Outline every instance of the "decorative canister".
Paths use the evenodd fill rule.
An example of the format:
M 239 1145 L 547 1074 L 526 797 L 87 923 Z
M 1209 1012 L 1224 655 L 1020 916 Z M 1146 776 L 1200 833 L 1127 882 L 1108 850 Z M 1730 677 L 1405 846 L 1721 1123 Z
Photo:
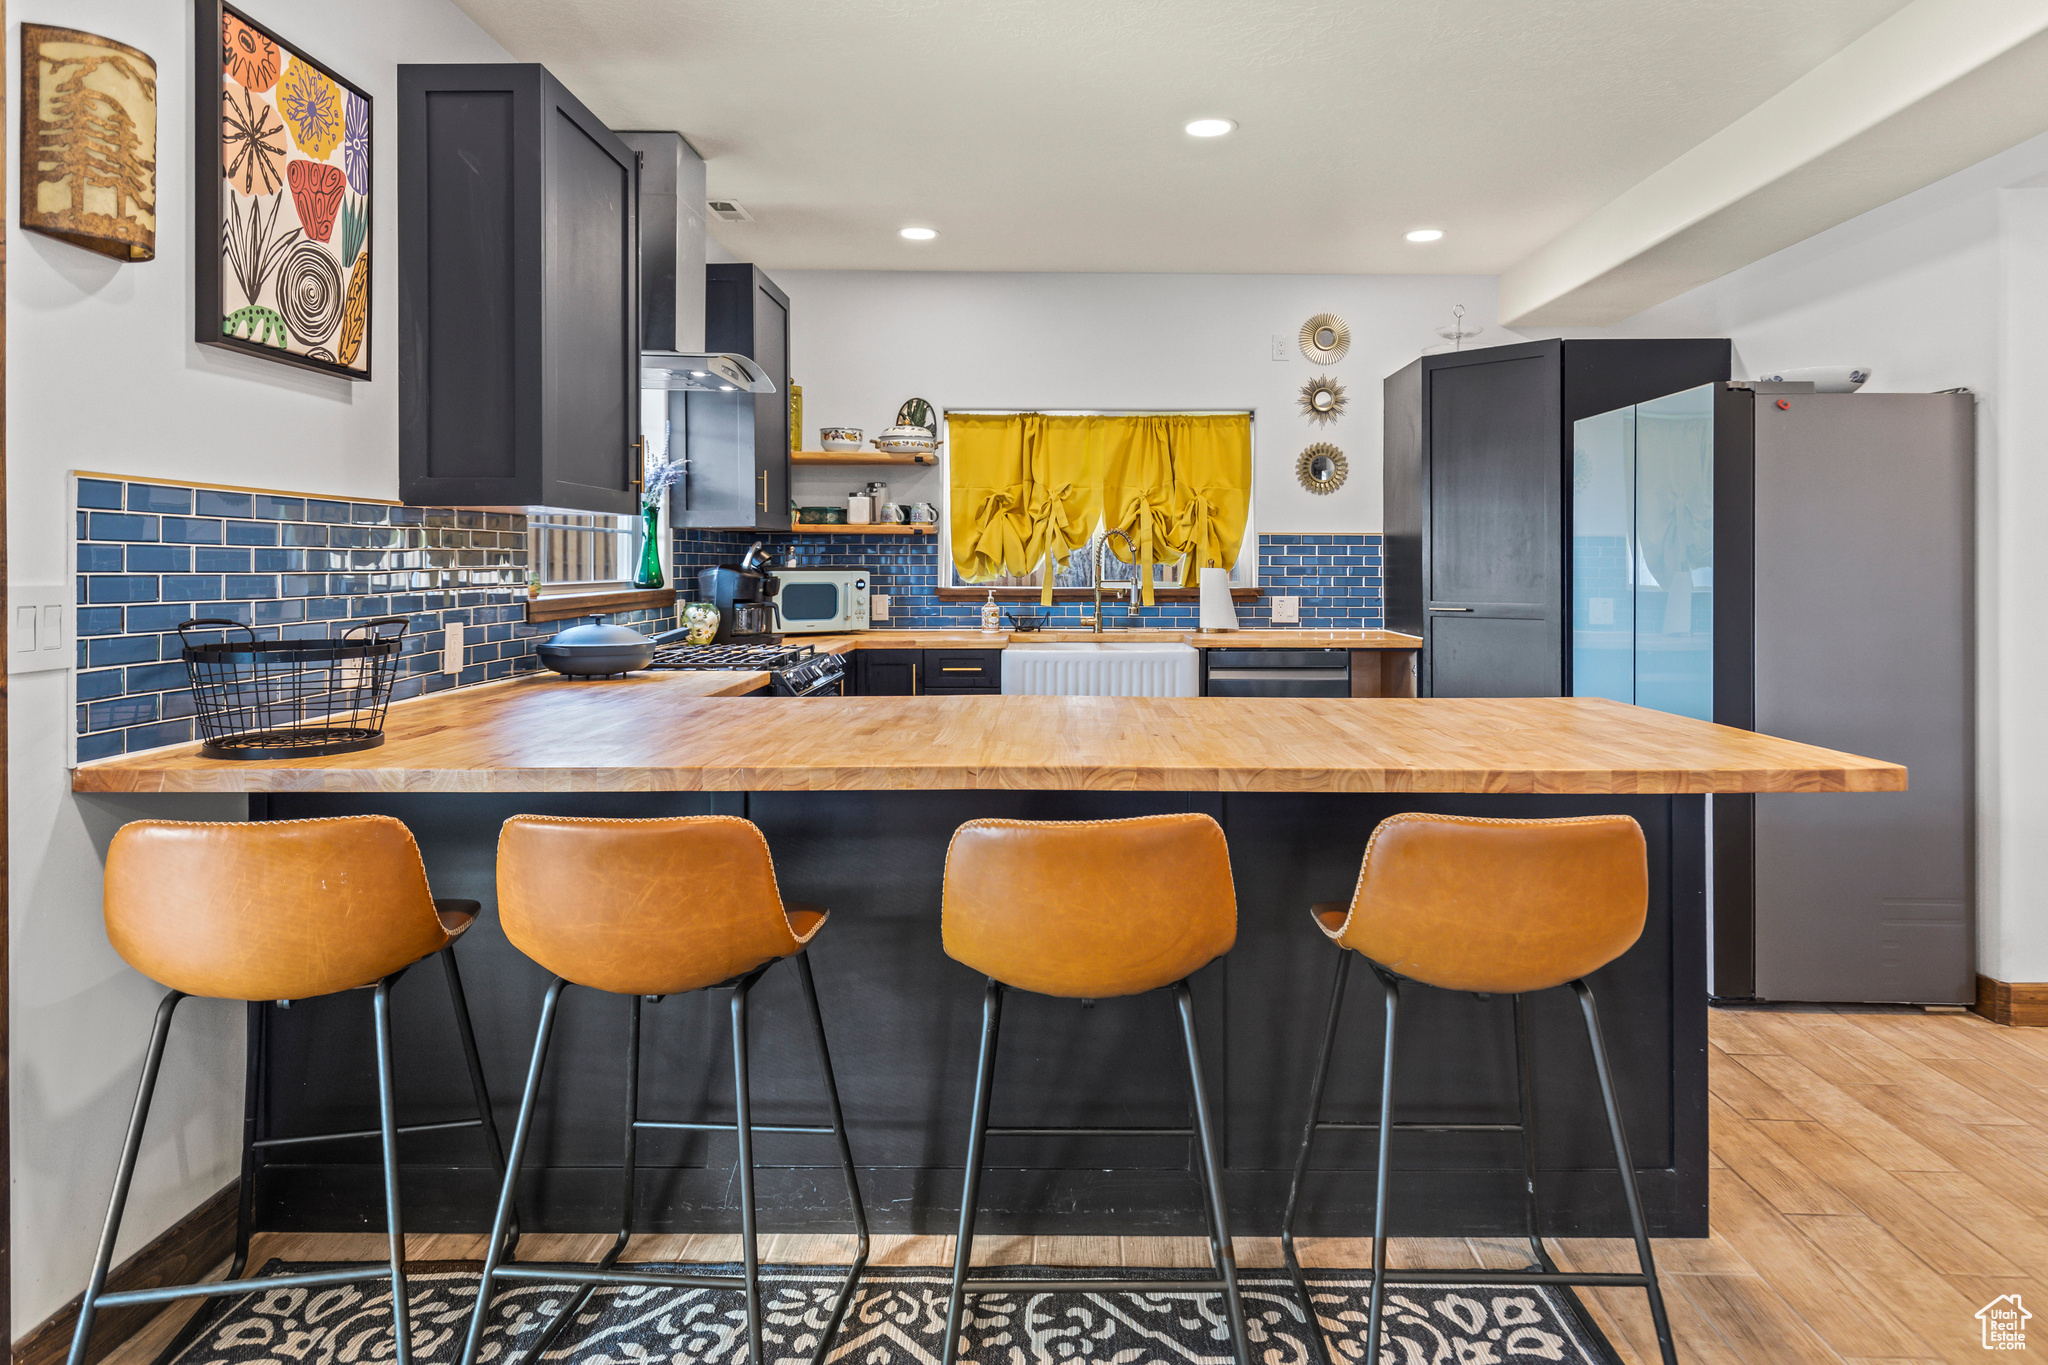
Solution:
M 719 629 L 720 615 L 717 607 L 713 603 L 697 601 L 685 603 L 680 610 L 681 623 L 688 632 L 687 642 L 694 645 L 709 644 L 713 642 Z

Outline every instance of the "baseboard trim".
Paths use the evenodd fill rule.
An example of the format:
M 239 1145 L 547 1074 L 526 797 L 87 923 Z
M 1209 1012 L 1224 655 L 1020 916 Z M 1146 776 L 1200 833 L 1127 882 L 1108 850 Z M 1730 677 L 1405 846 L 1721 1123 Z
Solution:
M 148 1288 L 197 1281 L 233 1253 L 239 1186 L 239 1181 L 222 1189 L 111 1271 L 107 1287 L 109 1291 Z M 12 1365 L 63 1365 L 82 1303 L 82 1293 L 12 1344 Z M 163 1310 L 162 1304 L 103 1309 L 96 1318 L 86 1365 L 94 1365 L 136 1334 Z
M 1975 1012 L 1999 1024 L 2028 1027 L 2048 1027 L 2048 982 L 2024 983 L 2011 983 L 1999 981 L 1979 974 L 1976 979 L 1976 1002 L 1973 1008 Z

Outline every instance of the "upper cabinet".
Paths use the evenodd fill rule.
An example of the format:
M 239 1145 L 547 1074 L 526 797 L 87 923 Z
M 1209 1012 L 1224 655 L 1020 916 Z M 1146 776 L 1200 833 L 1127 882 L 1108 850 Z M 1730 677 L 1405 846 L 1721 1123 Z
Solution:
M 714 264 L 706 267 L 706 351 L 744 355 L 763 368 L 774 387 L 774 392 L 677 391 L 668 395 L 669 423 L 686 434 L 690 463 L 688 478 L 675 486 L 671 503 L 672 521 L 676 526 L 784 531 L 790 529 L 789 298 L 757 267 L 750 264 Z
M 640 306 L 637 179 L 634 153 L 541 66 L 534 64 L 400 65 L 399 70 L 400 498 L 408 504 L 552 507 L 629 514 L 638 506 Z

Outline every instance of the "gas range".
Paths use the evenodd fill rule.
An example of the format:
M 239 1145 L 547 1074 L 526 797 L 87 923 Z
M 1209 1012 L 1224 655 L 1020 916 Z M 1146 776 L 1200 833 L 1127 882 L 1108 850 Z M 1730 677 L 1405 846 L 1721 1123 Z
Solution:
M 665 644 L 661 636 L 649 668 L 660 670 L 768 671 L 775 695 L 787 696 L 836 695 L 847 670 L 842 656 L 817 654 L 812 646 L 783 644 L 725 645 Z

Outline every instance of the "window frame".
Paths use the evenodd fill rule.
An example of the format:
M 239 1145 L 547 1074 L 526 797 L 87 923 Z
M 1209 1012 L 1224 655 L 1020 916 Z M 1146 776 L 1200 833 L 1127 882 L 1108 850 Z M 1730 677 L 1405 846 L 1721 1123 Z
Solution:
M 1096 409 L 948 407 L 941 412 L 944 439 L 950 442 L 950 420 L 953 415 L 1006 417 L 1032 415 L 1069 417 L 1180 416 L 1244 416 L 1248 419 L 1250 460 L 1254 475 L 1248 498 L 1246 521 L 1236 563 L 1231 570 L 1230 587 L 1234 590 L 1262 588 L 1257 522 L 1259 500 L 1256 488 L 1258 429 L 1256 408 L 1202 409 Z M 1007 594 L 1039 597 L 1043 584 L 994 584 L 962 581 L 950 549 L 952 481 L 948 464 L 942 485 L 936 538 L 940 562 L 940 588 L 942 592 L 993 591 L 1000 597 Z M 1093 593 L 1095 586 L 1092 560 L 1087 584 L 1055 586 L 1055 593 L 1077 591 Z M 1103 578 L 1102 588 L 1122 591 L 1133 579 Z M 1171 591 L 1194 591 L 1198 585 L 1184 577 Z M 1037 570 L 1041 574 L 1051 571 L 1049 562 Z
M 644 523 L 642 517 L 626 514 L 597 513 L 561 508 L 529 508 L 527 514 L 528 584 L 542 573 L 543 553 L 541 541 L 549 530 L 582 531 L 595 535 L 614 534 L 621 540 L 618 576 L 604 579 L 560 580 L 552 581 L 540 576 L 537 597 L 577 596 L 633 590 L 633 568 L 641 551 Z M 621 524 L 610 530 L 601 526 L 557 525 L 554 519 L 616 517 Z M 663 533 L 664 552 L 668 547 L 668 534 L 665 526 Z

